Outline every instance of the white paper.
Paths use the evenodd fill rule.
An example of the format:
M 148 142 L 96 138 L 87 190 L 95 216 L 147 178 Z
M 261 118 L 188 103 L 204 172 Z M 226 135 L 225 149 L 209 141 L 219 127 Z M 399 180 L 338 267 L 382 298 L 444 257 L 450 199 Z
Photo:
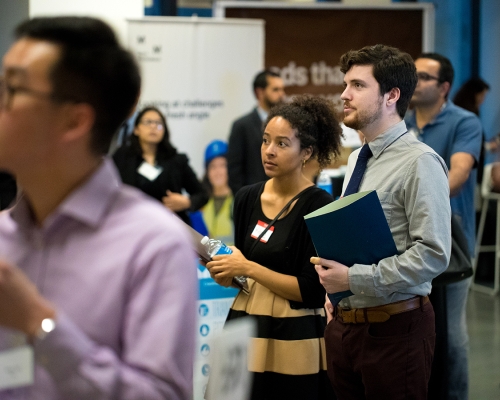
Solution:
M 151 181 L 154 181 L 160 174 L 162 172 L 163 168 L 158 166 L 154 166 L 144 161 L 139 167 L 136 171 L 143 176 Z
M 249 344 L 250 337 L 255 336 L 256 330 L 256 322 L 251 318 L 241 318 L 227 323 L 224 329 L 214 340 L 214 351 L 211 352 L 212 357 L 210 375 L 206 398 L 209 400 L 246 400 L 250 398 L 251 382 L 251 375 L 248 370 Z
M 34 381 L 34 356 L 33 349 L 29 346 L 23 346 L 0 352 L 0 389 L 9 389 L 23 386 L 32 385 Z

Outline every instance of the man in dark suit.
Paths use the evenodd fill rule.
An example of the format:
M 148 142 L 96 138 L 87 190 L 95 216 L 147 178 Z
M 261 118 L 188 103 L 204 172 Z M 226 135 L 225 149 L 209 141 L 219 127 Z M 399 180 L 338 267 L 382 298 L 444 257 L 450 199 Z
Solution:
M 243 186 L 262 181 L 267 179 L 262 165 L 260 152 L 262 140 L 262 125 L 266 118 L 271 108 L 275 105 L 283 101 L 285 94 L 283 81 L 279 74 L 273 72 L 268 70 L 264 70 L 255 77 L 253 84 L 254 93 L 257 100 L 257 107 L 250 113 L 236 120 L 233 124 L 229 139 L 229 144 L 227 156 L 228 162 L 229 185 L 234 194 Z

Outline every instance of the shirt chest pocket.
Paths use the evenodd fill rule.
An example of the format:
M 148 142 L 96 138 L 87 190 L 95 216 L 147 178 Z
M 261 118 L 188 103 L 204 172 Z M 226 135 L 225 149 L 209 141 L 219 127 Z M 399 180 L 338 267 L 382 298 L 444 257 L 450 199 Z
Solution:
M 392 211 L 394 206 L 393 201 L 393 197 L 394 197 L 392 193 L 388 192 L 377 191 L 378 196 L 388 224 L 391 226 L 391 219 Z

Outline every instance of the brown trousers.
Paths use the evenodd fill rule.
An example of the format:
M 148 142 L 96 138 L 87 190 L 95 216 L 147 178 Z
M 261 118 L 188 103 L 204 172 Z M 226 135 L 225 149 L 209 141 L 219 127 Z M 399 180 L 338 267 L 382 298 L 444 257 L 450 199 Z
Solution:
M 403 399 L 426 399 L 429 379 L 435 343 L 435 324 L 433 307 L 430 302 L 421 308 L 391 316 L 389 320 L 381 323 L 345 324 L 334 318 L 327 326 L 325 332 L 328 374 L 339 400 L 362 399 L 390 400 Z

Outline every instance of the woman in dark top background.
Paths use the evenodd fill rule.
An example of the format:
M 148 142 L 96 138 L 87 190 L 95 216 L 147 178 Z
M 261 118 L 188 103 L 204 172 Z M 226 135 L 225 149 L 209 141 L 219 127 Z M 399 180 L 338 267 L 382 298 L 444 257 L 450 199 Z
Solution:
M 139 112 L 134 123 L 134 131 L 127 143 L 118 149 L 112 157 L 120 173 L 123 182 L 139 189 L 163 203 L 168 208 L 177 213 L 179 217 L 189 224 L 188 211 L 195 211 L 202 207 L 208 200 L 208 195 L 197 178 L 194 172 L 189 165 L 187 155 L 179 154 L 169 141 L 169 133 L 165 118 L 161 112 L 155 107 L 146 107 Z M 187 192 L 189 196 L 182 194 L 183 189 Z
M 289 399 L 300 400 L 335 399 L 334 395 L 326 374 L 326 361 L 323 338 L 326 323 L 323 307 L 326 293 L 309 258 L 316 253 L 303 217 L 334 200 L 328 193 L 316 187 L 301 171 L 310 158 L 315 158 L 323 168 L 340 152 L 342 131 L 335 117 L 332 104 L 324 99 L 305 95 L 295 97 L 291 103 L 276 106 L 271 110 L 264 130 L 261 154 L 265 172 L 271 178 L 267 181 L 244 187 L 236 195 L 234 204 L 235 246 L 231 255 L 214 257 L 207 265 L 212 277 L 221 285 L 229 286 L 234 276 L 248 276 L 249 294 L 240 291 L 231 307 L 228 320 L 251 315 L 257 320 L 258 330 L 256 338 L 252 338 L 252 353 L 249 357 L 249 368 L 253 373 L 252 399 Z M 260 240 L 256 240 L 261 232 L 284 209 L 283 213 Z M 299 193 L 298 199 L 286 206 Z

